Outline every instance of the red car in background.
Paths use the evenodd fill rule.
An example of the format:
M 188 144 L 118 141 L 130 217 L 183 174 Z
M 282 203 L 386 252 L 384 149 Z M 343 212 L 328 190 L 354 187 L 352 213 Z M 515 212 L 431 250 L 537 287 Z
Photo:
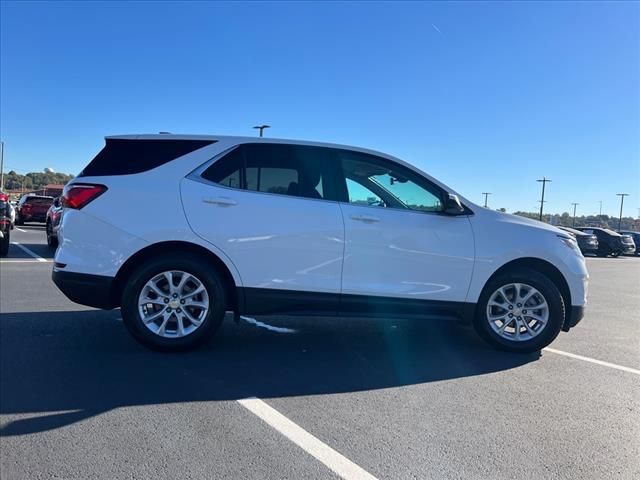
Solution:
M 62 212 L 61 197 L 58 197 L 53 200 L 52 206 L 48 209 L 46 216 L 46 233 L 48 246 L 52 248 L 56 248 L 58 244 L 58 233 Z
M 53 197 L 48 196 L 26 195 L 20 199 L 16 208 L 16 225 L 22 225 L 26 222 L 46 222 L 47 211 L 54 201 Z
M 9 199 L 7 195 L 1 192 L 0 193 L 0 257 L 5 257 L 8 253 L 10 239 L 11 223 Z

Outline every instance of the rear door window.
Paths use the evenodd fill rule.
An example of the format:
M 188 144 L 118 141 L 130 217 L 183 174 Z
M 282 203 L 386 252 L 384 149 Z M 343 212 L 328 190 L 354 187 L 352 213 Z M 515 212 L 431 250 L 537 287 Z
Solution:
M 283 144 L 259 143 L 261 144 L 245 144 L 238 147 L 214 163 L 201 174 L 203 178 L 227 187 L 266 193 L 318 199 L 335 200 L 339 198 L 336 192 L 338 164 L 333 150 L 329 148 Z

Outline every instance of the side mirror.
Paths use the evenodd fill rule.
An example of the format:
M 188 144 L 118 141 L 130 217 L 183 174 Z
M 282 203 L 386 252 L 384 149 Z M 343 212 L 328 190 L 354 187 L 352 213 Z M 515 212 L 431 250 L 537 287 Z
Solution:
M 444 213 L 451 215 L 461 215 L 465 213 L 465 210 L 460 201 L 457 195 L 453 194 L 449 194 L 445 204 Z

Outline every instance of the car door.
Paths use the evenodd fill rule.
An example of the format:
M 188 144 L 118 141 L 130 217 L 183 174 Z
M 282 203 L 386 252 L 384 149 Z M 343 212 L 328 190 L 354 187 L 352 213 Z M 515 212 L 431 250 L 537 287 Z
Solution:
M 344 150 L 340 156 L 349 201 L 341 203 L 345 227 L 346 246 L 342 282 L 342 292 L 347 306 L 350 296 L 363 295 L 394 299 L 464 302 L 471 279 L 474 261 L 474 243 L 472 229 L 467 215 L 453 216 L 443 214 L 443 204 L 446 193 L 426 179 L 407 168 L 389 160 L 371 155 Z
M 333 194 L 336 176 L 331 172 L 338 167 L 330 150 L 316 147 L 271 143 L 242 144 L 184 180 L 181 189 L 185 211 L 189 222 L 195 233 L 223 251 L 236 266 L 242 279 L 247 306 L 253 313 L 300 310 L 318 308 L 328 312 L 335 311 L 340 288 L 344 241 L 344 228 L 340 207 Z

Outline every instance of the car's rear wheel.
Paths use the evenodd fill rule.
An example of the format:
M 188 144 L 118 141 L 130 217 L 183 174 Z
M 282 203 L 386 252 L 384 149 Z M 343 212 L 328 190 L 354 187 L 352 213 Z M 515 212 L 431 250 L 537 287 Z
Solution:
M 497 276 L 486 285 L 478 304 L 474 323 L 477 331 L 485 340 L 497 348 L 517 352 L 531 352 L 540 350 L 550 344 L 560 332 L 565 316 L 565 305 L 561 294 L 556 285 L 546 276 L 539 272 L 523 268 Z
M 10 232 L 7 230 L 0 239 L 0 257 L 6 257 L 8 254 L 10 242 Z
M 226 298 L 224 285 L 214 268 L 205 261 L 193 255 L 187 253 L 172 258 L 153 260 L 143 265 L 132 274 L 124 289 L 121 308 L 124 322 L 131 334 L 140 342 L 151 349 L 163 351 L 180 351 L 194 348 L 208 339 L 217 329 L 223 320 L 226 308 Z
M 54 235 L 52 231 L 52 227 L 50 222 L 47 222 L 46 227 L 47 245 L 51 248 L 56 248 L 58 245 L 58 241 L 57 236 Z

